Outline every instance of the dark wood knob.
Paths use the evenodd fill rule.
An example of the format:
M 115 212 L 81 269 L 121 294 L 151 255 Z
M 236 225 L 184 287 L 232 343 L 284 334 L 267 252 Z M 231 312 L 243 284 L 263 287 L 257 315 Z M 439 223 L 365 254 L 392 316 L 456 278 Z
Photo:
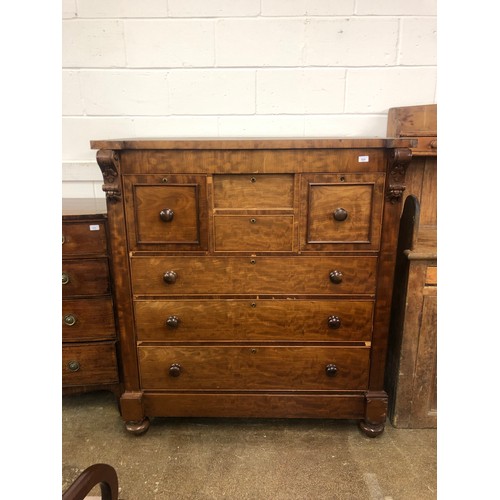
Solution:
M 339 317 L 337 316 L 330 316 L 328 319 L 328 324 L 329 328 L 336 329 L 338 329 L 341 325 L 341 321 Z
M 430 142 L 430 148 L 433 149 L 437 149 L 437 140 L 434 140 Z
M 325 372 L 327 376 L 332 377 L 336 375 L 338 370 L 335 364 L 327 364 L 325 368 Z
M 343 208 L 337 208 L 334 212 L 333 216 L 336 221 L 342 221 L 346 220 L 348 216 L 348 212 Z
M 179 324 L 180 321 L 178 317 L 174 316 L 169 316 L 166 321 L 166 326 L 168 326 L 170 328 L 177 328 Z
M 331 271 L 329 275 L 330 279 L 331 282 L 335 284 L 339 284 L 342 282 L 343 276 L 342 272 L 337 270 L 333 270 L 335 271 Z
M 168 271 L 164 273 L 163 278 L 164 281 L 169 284 L 175 283 L 177 278 L 177 273 L 174 271 Z
M 164 208 L 166 209 L 161 210 L 159 216 L 160 214 L 160 219 L 164 222 L 169 222 L 173 220 L 174 215 L 174 211 L 168 208 Z
M 169 369 L 169 375 L 172 377 L 176 377 L 180 376 L 181 372 L 181 365 L 176 363 L 174 364 L 172 364 Z

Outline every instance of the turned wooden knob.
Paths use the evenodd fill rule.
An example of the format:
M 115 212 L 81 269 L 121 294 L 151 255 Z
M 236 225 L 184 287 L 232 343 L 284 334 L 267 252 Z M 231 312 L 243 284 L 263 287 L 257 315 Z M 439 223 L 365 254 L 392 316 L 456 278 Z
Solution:
M 335 271 L 331 271 L 329 275 L 330 281 L 335 284 L 339 284 L 342 282 L 343 276 L 342 272 L 337 270 L 333 270 Z
M 177 273 L 174 271 L 168 271 L 163 274 L 163 279 L 165 283 L 171 284 L 176 282 L 177 277 Z
M 173 220 L 174 215 L 174 211 L 168 208 L 164 208 L 166 209 L 161 210 L 159 214 L 160 215 L 160 219 L 164 222 L 169 222 Z
M 330 316 L 328 319 L 328 324 L 329 328 L 336 329 L 338 329 L 341 325 L 341 321 L 339 317 L 337 316 Z
M 166 326 L 168 326 L 170 328 L 177 328 L 179 324 L 179 318 L 175 316 L 169 316 L 166 321 Z
M 333 216 L 336 221 L 342 221 L 346 220 L 348 216 L 348 212 L 343 208 L 337 208 L 334 212 Z
M 174 364 L 172 364 L 169 369 L 169 375 L 172 377 L 176 377 L 180 376 L 181 372 L 181 365 L 176 363 Z
M 335 364 L 327 364 L 325 368 L 325 372 L 327 376 L 332 377 L 336 375 L 338 370 Z

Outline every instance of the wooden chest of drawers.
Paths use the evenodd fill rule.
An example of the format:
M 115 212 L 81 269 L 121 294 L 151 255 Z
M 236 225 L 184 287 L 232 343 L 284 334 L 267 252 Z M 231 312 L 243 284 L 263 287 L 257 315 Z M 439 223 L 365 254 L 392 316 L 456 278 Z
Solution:
M 98 389 L 109 389 L 118 394 L 119 383 L 116 347 L 117 340 L 108 256 L 106 207 L 103 200 L 77 199 L 63 199 L 62 238 L 62 375 L 63 394 L 82 392 Z
M 383 432 L 388 401 L 383 384 L 397 235 L 406 167 L 411 157 L 411 141 L 384 139 L 320 139 L 316 140 L 137 140 L 93 141 L 107 196 L 111 252 L 115 278 L 125 391 L 120 400 L 122 415 L 130 432 L 143 433 L 153 416 L 307 417 L 358 419 L 367 435 L 375 436 Z

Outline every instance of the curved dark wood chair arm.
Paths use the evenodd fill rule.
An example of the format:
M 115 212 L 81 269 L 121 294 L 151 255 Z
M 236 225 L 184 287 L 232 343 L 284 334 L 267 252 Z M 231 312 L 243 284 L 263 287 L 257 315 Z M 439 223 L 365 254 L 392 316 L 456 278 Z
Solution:
M 62 500 L 83 500 L 95 486 L 99 484 L 101 489 L 101 494 L 102 500 L 118 500 L 118 479 L 116 471 L 112 466 L 105 464 L 94 464 L 83 471 L 69 488 L 62 494 Z

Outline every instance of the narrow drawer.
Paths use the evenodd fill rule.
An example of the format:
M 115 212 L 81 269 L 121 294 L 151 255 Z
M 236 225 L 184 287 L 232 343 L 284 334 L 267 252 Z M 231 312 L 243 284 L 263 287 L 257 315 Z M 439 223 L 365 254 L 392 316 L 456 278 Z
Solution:
M 100 259 L 63 260 L 62 267 L 62 296 L 66 297 L 84 295 L 102 295 L 110 293 L 110 286 L 108 262 L 106 258 Z
M 131 261 L 133 294 L 141 295 L 249 294 L 253 295 L 276 294 L 325 294 L 329 295 L 348 294 L 371 294 L 375 293 L 376 257 L 312 257 L 306 256 L 288 257 L 180 257 L 133 257 Z
M 245 216 L 215 216 L 214 220 L 215 228 L 215 251 L 292 251 L 293 243 L 293 224 L 294 220 L 293 216 L 286 216 L 249 215 Z
M 260 210 L 269 209 L 293 209 L 293 197 L 294 178 L 293 174 L 257 174 L 253 175 L 241 174 L 233 174 L 227 175 L 217 174 L 213 176 L 213 185 L 214 207 L 216 209 Z
M 63 345 L 62 352 L 62 382 L 64 386 L 70 386 L 114 383 L 118 382 L 116 351 L 114 342 L 104 343 Z
M 200 341 L 232 341 L 236 340 L 259 341 L 370 341 L 372 330 L 373 301 L 327 300 L 271 300 L 261 299 L 247 300 L 241 299 L 211 300 L 180 300 L 134 301 L 137 339 L 141 341 L 168 341 L 177 342 Z
M 105 255 L 107 250 L 106 227 L 103 220 L 70 221 L 63 221 L 62 226 L 62 256 L 75 256 L 89 254 L 96 254 Z
M 113 303 L 110 297 L 102 298 L 66 299 L 62 301 L 62 335 L 63 341 L 76 341 L 95 340 L 114 339 L 116 335 L 113 307 Z
M 160 346 L 139 346 L 138 351 L 142 389 L 149 390 L 265 390 L 271 391 L 296 390 L 362 390 L 367 388 L 369 369 L 369 359 L 370 349 L 366 347 L 241 346 L 166 347 Z

